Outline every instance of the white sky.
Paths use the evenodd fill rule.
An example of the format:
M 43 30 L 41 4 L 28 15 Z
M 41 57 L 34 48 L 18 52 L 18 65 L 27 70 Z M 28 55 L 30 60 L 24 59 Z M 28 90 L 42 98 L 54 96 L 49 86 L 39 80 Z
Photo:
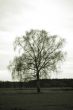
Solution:
M 55 34 L 56 34 L 66 39 L 66 42 L 65 49 L 68 53 L 67 54 L 66 60 L 62 66 L 61 69 L 61 71 L 63 71 L 56 76 L 53 77 L 60 78 L 73 78 L 73 0 L 0 0 L 0 80 L 11 80 L 11 74 L 7 69 L 7 65 L 8 65 L 10 60 L 13 58 L 14 54 L 13 46 L 13 42 L 15 39 L 15 37 L 23 35 L 26 32 L 24 31 L 28 31 L 31 29 L 44 29 L 49 32 Z

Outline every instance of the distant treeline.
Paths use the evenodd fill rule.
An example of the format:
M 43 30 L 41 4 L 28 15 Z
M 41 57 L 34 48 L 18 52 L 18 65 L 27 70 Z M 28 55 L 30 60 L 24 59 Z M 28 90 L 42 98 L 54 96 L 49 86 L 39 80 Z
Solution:
M 40 82 L 40 87 L 43 87 L 41 88 L 46 87 L 44 88 L 48 87 L 46 88 L 51 87 L 73 87 L 73 79 L 41 79 Z M 23 82 L 8 82 L 10 81 L 2 82 L 1 80 L 0 84 L 0 88 L 28 88 L 32 87 L 30 88 L 36 87 L 36 82 L 38 81 L 34 80 L 31 80 L 33 81 Z

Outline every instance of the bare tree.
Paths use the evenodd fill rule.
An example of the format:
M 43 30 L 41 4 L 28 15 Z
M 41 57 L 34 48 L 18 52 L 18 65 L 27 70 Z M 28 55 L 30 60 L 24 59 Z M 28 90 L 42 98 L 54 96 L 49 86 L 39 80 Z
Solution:
M 53 71 L 57 71 L 57 67 L 59 66 L 57 66 L 62 60 L 63 62 L 64 56 L 64 52 L 62 50 L 64 42 L 64 39 L 61 38 L 56 36 L 57 35 L 52 35 L 48 34 L 45 30 L 31 30 L 30 32 L 26 32 L 26 35 L 25 35 L 21 37 L 16 38 L 15 42 L 14 43 L 14 48 L 19 50 L 20 53 L 19 56 L 15 57 L 12 63 L 10 63 L 9 67 L 12 73 L 13 78 L 18 78 L 20 80 L 25 80 L 29 79 L 29 80 L 34 78 L 35 79 L 37 80 L 37 90 L 38 94 L 40 92 L 40 88 L 39 79 L 42 78 L 46 78 L 49 73 L 49 72 Z

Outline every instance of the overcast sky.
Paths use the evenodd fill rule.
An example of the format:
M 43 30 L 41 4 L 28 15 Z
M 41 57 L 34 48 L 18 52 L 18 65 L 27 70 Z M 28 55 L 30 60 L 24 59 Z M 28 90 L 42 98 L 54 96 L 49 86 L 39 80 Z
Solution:
M 26 32 L 24 31 L 28 31 L 31 29 L 44 29 L 52 34 L 56 34 L 66 39 L 65 50 L 67 51 L 67 55 L 66 60 L 62 66 L 61 68 L 61 72 L 53 77 L 60 78 L 73 78 L 73 0 L 0 0 L 0 80 L 11 80 L 11 74 L 7 69 L 7 65 L 8 65 L 10 60 L 13 58 L 14 54 L 13 46 L 13 42 L 15 39 L 15 37 L 23 35 Z

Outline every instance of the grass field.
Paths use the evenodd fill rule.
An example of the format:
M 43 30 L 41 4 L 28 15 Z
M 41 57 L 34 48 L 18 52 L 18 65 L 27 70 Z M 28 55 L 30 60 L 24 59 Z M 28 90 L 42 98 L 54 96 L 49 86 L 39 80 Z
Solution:
M 73 110 L 73 90 L 65 88 L 60 89 L 58 88 L 59 89 L 55 88 L 50 88 L 42 89 L 40 94 L 38 94 L 36 93 L 36 89 L 21 89 L 23 90 L 18 89 L 4 88 L 0 88 L 0 110 Z

